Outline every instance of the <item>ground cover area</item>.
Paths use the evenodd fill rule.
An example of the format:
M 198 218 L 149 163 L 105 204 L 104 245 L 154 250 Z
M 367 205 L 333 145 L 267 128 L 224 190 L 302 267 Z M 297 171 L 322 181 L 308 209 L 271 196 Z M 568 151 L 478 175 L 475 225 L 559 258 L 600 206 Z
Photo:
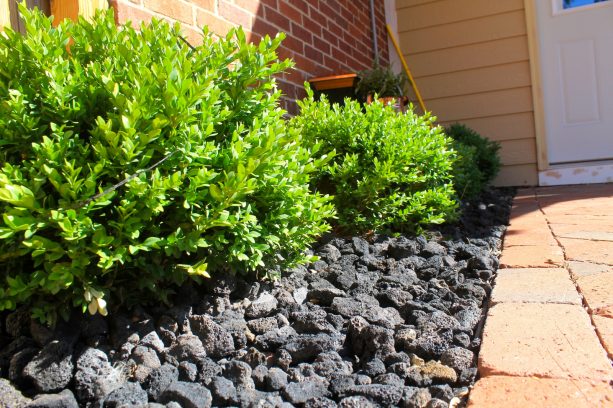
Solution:
M 484 313 L 512 201 L 513 190 L 491 189 L 469 203 L 464 203 L 460 222 L 420 235 L 345 237 L 329 235 L 321 239 L 312 249 L 321 260 L 290 272 L 277 282 L 251 283 L 229 276 L 216 276 L 206 287 L 184 286 L 175 298 L 173 307 L 158 306 L 115 313 L 108 317 L 76 315 L 69 322 L 60 322 L 53 332 L 30 318 L 25 310 L 2 314 L 0 341 L 0 405 L 7 407 L 145 406 L 192 407 L 226 406 L 291 407 L 367 407 L 371 406 L 444 407 L 461 403 L 477 373 L 476 362 Z

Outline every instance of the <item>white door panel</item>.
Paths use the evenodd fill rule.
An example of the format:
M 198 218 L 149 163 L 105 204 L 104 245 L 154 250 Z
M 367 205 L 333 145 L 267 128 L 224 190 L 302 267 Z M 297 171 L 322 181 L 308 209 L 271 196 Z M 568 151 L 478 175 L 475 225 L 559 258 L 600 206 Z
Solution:
M 565 10 L 563 6 L 565 0 L 535 0 L 541 55 L 541 72 L 548 155 L 550 164 L 556 164 L 613 159 L 613 1 L 592 2 L 587 0 L 576 0 L 568 2 L 567 6 L 576 6 Z

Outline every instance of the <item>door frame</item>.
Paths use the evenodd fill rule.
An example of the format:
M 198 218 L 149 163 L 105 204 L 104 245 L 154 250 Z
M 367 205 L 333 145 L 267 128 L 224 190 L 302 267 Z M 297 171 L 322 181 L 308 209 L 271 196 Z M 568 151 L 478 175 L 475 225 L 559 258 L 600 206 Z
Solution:
M 538 182 L 540 186 L 600 183 L 613 182 L 613 161 L 608 161 L 571 165 L 550 165 L 547 149 L 547 131 L 545 117 L 544 100 L 541 76 L 541 60 L 540 39 L 538 34 L 535 2 L 544 0 L 524 0 L 524 6 L 525 14 L 532 87 L 533 110 L 536 140 Z M 565 11 L 557 11 L 561 13 Z
M 537 157 L 537 167 L 539 172 L 546 170 L 550 167 L 547 151 L 547 146 L 545 114 L 541 78 L 540 43 L 537 28 L 537 21 L 536 10 L 534 1 L 540 0 L 524 0 L 525 13 L 529 55 L 529 59 L 532 88 L 533 110 L 535 126 Z

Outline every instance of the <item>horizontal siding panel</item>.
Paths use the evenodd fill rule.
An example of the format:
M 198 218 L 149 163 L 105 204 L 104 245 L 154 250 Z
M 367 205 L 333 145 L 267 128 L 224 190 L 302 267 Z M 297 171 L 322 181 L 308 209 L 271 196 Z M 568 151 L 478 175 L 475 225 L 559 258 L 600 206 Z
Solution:
M 84 17 L 86 20 L 91 21 L 95 15 L 98 10 L 104 10 L 109 8 L 109 4 L 108 0 L 79 0 L 79 15 Z
M 429 100 L 425 101 L 426 108 L 430 111 L 442 121 L 454 121 L 499 115 L 533 111 L 531 87 L 520 88 L 469 95 Z
M 502 167 L 500 172 L 493 182 L 494 186 L 535 186 L 538 182 L 538 173 L 536 164 L 523 164 L 525 165 L 506 166 Z
M 439 50 L 416 54 L 408 54 L 405 49 L 403 52 L 408 65 L 415 78 L 427 75 L 433 75 L 502 64 L 529 60 L 528 44 L 526 35 L 506 39 Z
M 416 6 L 421 5 L 428 3 L 432 3 L 440 1 L 441 0 L 396 0 L 396 9 L 398 10 L 404 8 Z
M 0 30 L 1 30 L 5 27 L 11 27 L 11 15 L 9 7 L 9 2 L 4 0 L 0 0 Z
M 526 34 L 526 24 L 523 10 L 522 10 L 466 21 L 459 22 L 402 33 L 399 26 L 399 33 L 400 41 L 403 46 L 403 52 L 408 54 L 452 47 L 512 37 Z
M 414 7 L 399 9 L 397 13 L 398 19 L 398 28 L 400 32 L 413 30 L 428 27 L 445 24 L 493 15 L 518 10 L 523 10 L 523 0 L 506 0 L 502 1 L 482 0 L 446 0 L 418 5 Z
M 501 148 L 499 152 L 502 164 L 506 166 L 510 165 L 529 164 L 534 164 L 537 162 L 536 155 L 536 146 L 535 139 L 521 139 L 517 140 L 509 140 L 500 142 Z
M 491 140 L 499 141 L 521 139 L 535 139 L 535 130 L 534 117 L 532 112 L 525 112 L 520 113 L 464 120 L 461 122 L 481 135 Z M 453 121 L 449 122 L 439 122 L 442 126 L 447 126 L 455 122 Z
M 529 86 L 531 85 L 530 68 L 528 61 L 460 71 L 459 71 L 420 78 L 416 77 L 415 81 L 423 97 L 428 99 L 469 94 Z

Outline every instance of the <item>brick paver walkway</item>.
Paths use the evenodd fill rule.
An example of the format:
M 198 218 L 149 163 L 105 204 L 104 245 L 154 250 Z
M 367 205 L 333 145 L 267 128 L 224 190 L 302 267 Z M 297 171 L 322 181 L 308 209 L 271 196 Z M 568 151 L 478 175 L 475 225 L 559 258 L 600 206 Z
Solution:
M 575 408 L 584 407 L 613 407 L 613 370 L 610 359 L 613 355 L 613 184 L 585 186 L 546 187 L 520 190 L 515 198 L 509 227 L 505 236 L 500 265 L 489 307 L 478 364 L 481 377 L 471 392 L 468 406 L 474 408 L 501 407 Z

